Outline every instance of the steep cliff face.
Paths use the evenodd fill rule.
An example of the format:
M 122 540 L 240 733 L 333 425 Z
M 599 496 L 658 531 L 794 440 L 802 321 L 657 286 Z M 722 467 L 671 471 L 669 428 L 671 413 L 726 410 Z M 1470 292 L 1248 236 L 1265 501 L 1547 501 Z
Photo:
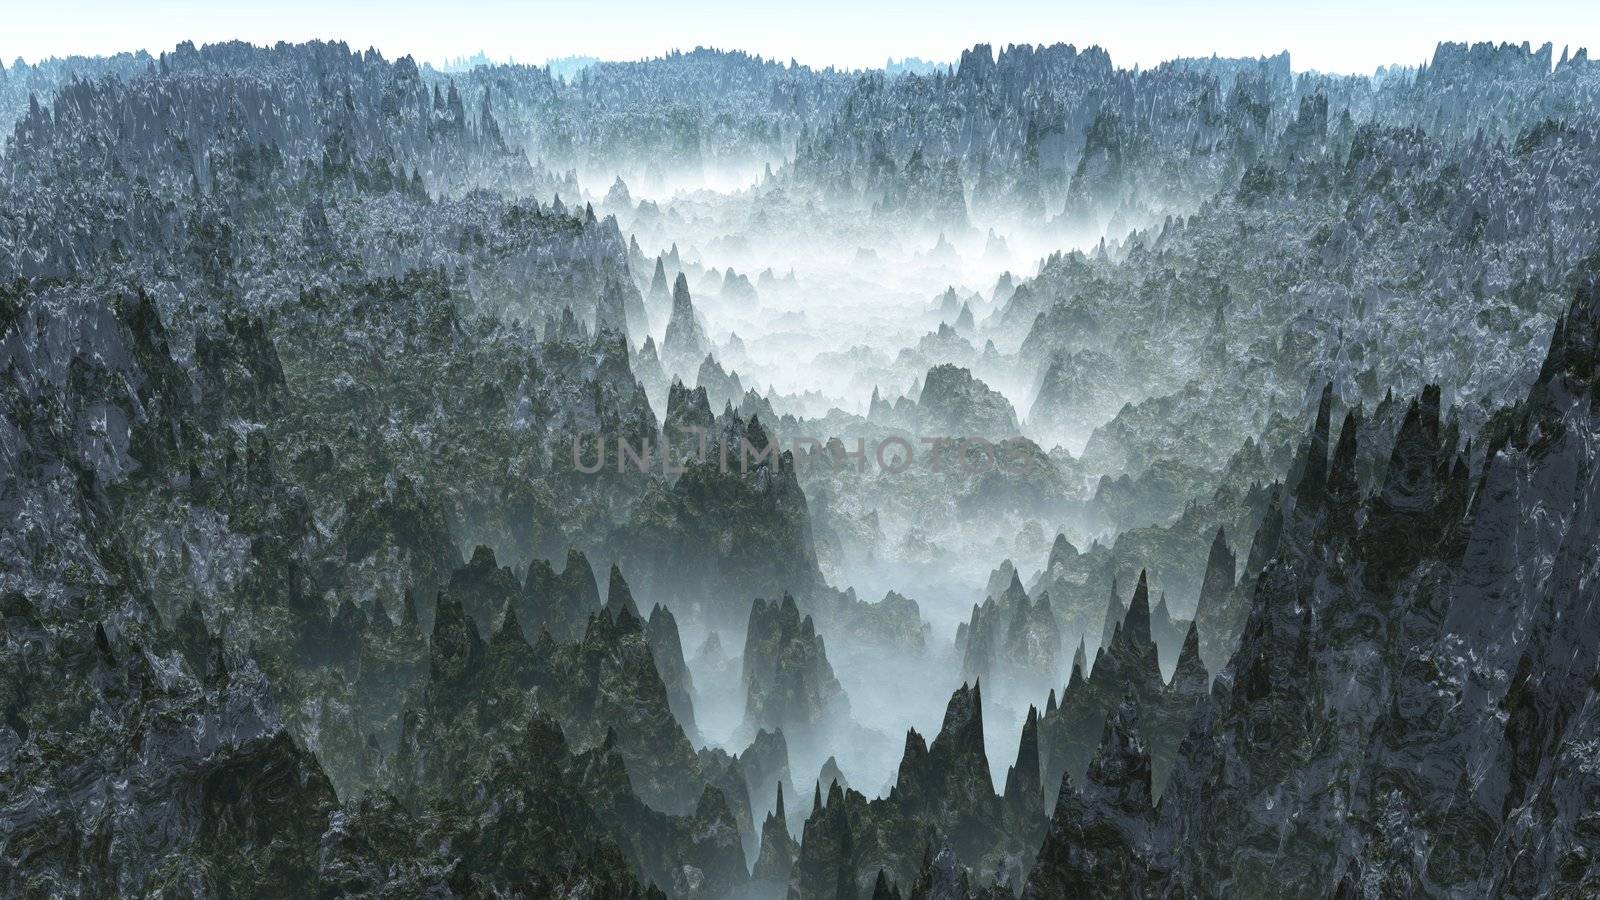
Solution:
M 1194 620 L 1199 633 L 1202 660 L 1210 671 L 1219 671 L 1231 653 L 1235 635 L 1242 633 L 1243 621 L 1237 611 L 1244 605 L 1230 602 L 1234 594 L 1237 572 L 1237 556 L 1229 547 L 1223 528 L 1219 528 L 1209 553 Z
M 669 706 L 673 715 L 693 743 L 699 743 L 693 708 L 694 684 L 683 653 L 681 639 L 676 620 L 668 609 L 658 604 L 652 608 L 646 627 L 646 634 L 652 657 L 668 693 Z

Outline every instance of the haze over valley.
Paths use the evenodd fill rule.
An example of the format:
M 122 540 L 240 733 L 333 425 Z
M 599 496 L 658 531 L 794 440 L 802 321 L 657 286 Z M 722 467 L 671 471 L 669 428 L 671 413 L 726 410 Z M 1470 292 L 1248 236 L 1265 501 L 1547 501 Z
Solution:
M 438 65 L 335 42 L 226 42 L 0 66 L 0 720 L 0 894 L 20 895 L 972 898 L 1116 896 L 1585 896 L 1600 891 L 1600 606 L 1600 70 L 1578 46 L 1440 42 L 1429 59 L 1350 76 L 1300 66 L 1290 53 L 1124 63 L 1099 45 L 974 43 L 948 62 L 908 57 L 879 68 L 817 67 L 706 47 L 617 62 L 582 44 L 548 66 L 463 57 Z

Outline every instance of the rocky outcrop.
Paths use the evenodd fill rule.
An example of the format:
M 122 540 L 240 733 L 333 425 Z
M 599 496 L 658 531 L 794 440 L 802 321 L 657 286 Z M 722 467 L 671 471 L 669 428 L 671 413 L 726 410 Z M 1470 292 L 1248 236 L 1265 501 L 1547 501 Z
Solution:
M 821 792 L 807 821 L 791 885 L 804 896 L 830 898 L 861 895 L 872 889 L 881 869 L 892 883 L 911 884 L 924 867 L 924 849 L 933 846 L 946 846 L 960 866 L 982 873 L 1001 872 L 1018 884 L 1026 871 L 1043 826 L 1042 814 L 1036 823 L 1026 823 L 1007 812 L 1008 803 L 995 793 L 984 749 L 981 690 L 965 684 L 951 697 L 940 732 L 931 745 L 914 730 L 909 731 L 896 781 L 888 796 L 872 800 L 834 783 L 828 788 L 824 805 Z M 1023 780 L 1028 765 L 1025 749 L 1014 768 L 1014 794 L 1020 798 L 1027 792 Z
M 1151 612 L 1151 635 L 1158 648 L 1163 671 L 1178 657 L 1187 632 L 1192 624 L 1190 620 L 1179 619 L 1172 616 L 1164 592 Z
M 656 409 L 664 409 L 665 396 L 671 380 L 660 358 L 653 336 L 646 335 L 643 343 L 633 357 L 631 367 L 639 382 L 646 392 Z
M 670 709 L 692 743 L 698 743 L 698 733 L 695 722 L 693 699 L 695 691 L 691 674 L 685 659 L 677 623 L 670 610 L 658 604 L 652 608 L 646 627 L 646 637 L 659 674 L 667 690 Z
M 1059 353 L 1050 358 L 1040 377 L 1038 388 L 1027 416 L 1026 432 L 1046 445 L 1077 437 L 1084 433 L 1083 423 L 1101 421 L 1113 412 L 1121 399 L 1116 390 L 1116 362 L 1109 356 L 1091 349 L 1084 349 L 1074 353 Z M 1041 322 L 1033 331 L 1042 336 L 1049 335 L 1053 330 Z M 1034 348 L 1025 344 L 1024 355 Z
M 660 349 L 662 366 L 669 376 L 687 377 L 696 371 L 711 349 L 711 343 L 693 307 L 686 277 L 680 271 L 673 285 L 671 313 Z
M 759 729 L 750 744 L 738 757 L 738 765 L 745 778 L 750 796 L 755 799 L 764 796 L 774 783 L 790 797 L 797 796 L 792 778 L 787 740 L 781 730 L 771 730 Z M 764 815 L 772 809 L 757 802 L 753 802 L 752 806 L 756 811 L 758 820 L 755 824 L 758 828 Z
M 826 727 L 841 723 L 848 715 L 848 702 L 827 658 L 825 645 L 809 615 L 802 617 L 793 597 L 786 594 L 778 602 L 755 599 L 748 619 L 742 681 L 746 695 L 744 728 L 753 734 L 757 729 L 781 729 L 787 734 L 813 734 Z
M 708 402 L 712 410 L 742 403 L 745 391 L 740 381 L 737 371 L 729 372 L 724 370 L 722 366 L 711 354 L 707 354 L 698 367 L 696 377 L 696 386 L 705 390 Z
M 719 627 L 743 627 L 748 611 L 733 598 L 790 594 L 808 601 L 821 587 L 806 498 L 797 479 L 792 451 L 779 452 L 759 419 L 744 420 L 736 413 L 723 413 L 705 438 L 706 457 L 684 459 L 681 472 L 671 484 L 653 483 L 628 523 L 613 536 L 623 553 L 624 565 L 639 583 L 650 585 L 652 600 L 669 604 L 677 616 Z M 697 388 L 686 407 L 699 409 L 705 400 Z
M 543 636 L 532 650 L 536 662 L 534 681 L 541 703 L 581 745 L 594 746 L 610 740 L 627 764 L 634 788 L 648 804 L 670 812 L 686 812 L 697 801 L 704 778 L 700 776 L 698 762 L 683 727 L 672 714 L 667 689 L 658 671 L 640 620 L 626 613 L 617 617 L 599 612 L 592 617 L 581 642 L 561 644 Z
M 811 604 L 818 618 L 828 631 L 847 643 L 870 649 L 894 649 L 917 653 L 926 647 L 928 626 L 924 623 L 917 601 L 891 590 L 875 603 L 858 599 L 853 588 L 842 592 L 819 592 L 820 596 Z
M 1007 771 L 1003 796 L 1009 812 L 1024 824 L 1043 822 L 1045 814 L 1038 736 L 1038 711 L 1030 705 L 1022 731 L 1015 763 Z
M 450 844 L 489 884 L 494 873 L 513 878 L 521 857 L 538 885 L 574 869 L 592 871 L 591 879 L 625 880 L 629 871 L 671 891 L 674 896 L 715 898 L 743 885 L 747 876 L 734 815 L 717 789 L 707 786 L 689 814 L 670 816 L 649 808 L 631 793 L 626 765 L 610 743 L 573 755 L 554 720 L 535 716 L 523 730 L 524 738 L 495 765 L 492 773 L 466 797 L 443 801 L 445 812 L 454 812 L 469 804 L 491 810 Z M 390 839 L 410 842 L 414 853 L 427 857 L 440 852 L 425 841 L 443 837 L 429 818 L 419 817 Z
M 1201 658 L 1209 671 L 1219 671 L 1230 656 L 1237 636 L 1242 631 L 1244 622 L 1241 612 L 1248 609 L 1243 603 L 1234 602 L 1237 564 L 1236 555 L 1228 546 L 1224 530 L 1219 527 L 1209 553 L 1194 620 L 1199 633 Z
M 689 390 L 675 375 L 667 393 L 666 413 L 662 423 L 664 450 L 675 463 L 686 459 L 705 460 L 716 421 L 705 388 L 700 386 Z
M 600 608 L 600 597 L 595 576 L 586 556 L 579 551 L 569 549 L 563 570 L 558 575 L 547 561 L 537 558 L 531 561 L 524 579 L 522 598 L 516 609 L 532 641 L 542 632 L 547 632 L 558 641 L 569 641 L 581 638 L 593 613 Z
M 841 789 L 850 789 L 850 783 L 841 769 L 835 756 L 830 755 L 824 762 L 820 769 L 817 784 L 830 786 L 837 784 Z
M 1105 722 L 1098 751 L 1086 772 L 1081 793 L 1069 775 L 1063 776 L 1049 830 L 1023 891 L 1024 898 L 1142 896 L 1152 891 L 1150 848 L 1155 821 L 1150 755 L 1139 732 L 1137 702 L 1129 694 Z
M 1058 673 L 1062 639 L 1047 593 L 1041 593 L 1036 601 L 1031 599 L 1013 569 L 1009 584 L 999 594 L 988 597 L 981 606 L 974 606 L 970 620 L 958 638 L 963 661 L 963 678 L 1000 677 L 1010 682 L 1041 687 L 1052 682 Z
M 753 882 L 777 890 L 786 890 L 799 848 L 788 830 L 782 783 L 778 782 L 775 810 L 768 813 L 762 825 L 759 855 L 751 877 Z
M 956 438 L 979 438 L 989 440 L 1014 437 L 1019 434 L 1016 414 L 1005 397 L 974 377 L 969 370 L 946 364 L 930 369 L 925 378 L 920 400 L 917 405 L 918 429 L 922 434 Z
M 457 602 L 474 623 L 483 637 L 487 638 L 499 622 L 511 613 L 522 588 L 509 568 L 497 566 L 494 553 L 490 548 L 480 545 L 474 551 L 467 565 L 452 572 L 444 594 L 451 600 Z
M 1192 623 L 1187 629 L 1170 683 L 1162 678 L 1158 649 L 1153 636 L 1147 582 L 1142 575 L 1124 619 L 1114 626 L 1112 637 L 1087 670 L 1076 659 L 1069 680 L 1054 710 L 1048 706 L 1038 725 L 1045 783 L 1058 783 L 1064 774 L 1079 780 L 1086 774 L 1105 724 L 1128 695 L 1138 707 L 1151 758 L 1154 788 L 1159 793 L 1164 785 L 1181 741 L 1187 731 L 1197 697 L 1205 696 L 1209 679 L 1200 660 L 1198 636 Z

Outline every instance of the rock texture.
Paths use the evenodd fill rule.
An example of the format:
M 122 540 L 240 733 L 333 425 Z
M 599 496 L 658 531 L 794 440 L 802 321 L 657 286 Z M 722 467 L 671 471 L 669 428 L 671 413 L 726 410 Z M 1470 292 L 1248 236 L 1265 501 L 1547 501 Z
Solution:
M 788 734 L 813 734 L 848 717 L 848 701 L 829 663 L 823 639 L 817 632 L 810 615 L 802 616 L 793 597 L 786 594 L 777 603 L 758 599 L 752 604 L 745 641 L 743 679 L 746 697 L 744 728 L 754 733 L 758 728 L 781 729 Z

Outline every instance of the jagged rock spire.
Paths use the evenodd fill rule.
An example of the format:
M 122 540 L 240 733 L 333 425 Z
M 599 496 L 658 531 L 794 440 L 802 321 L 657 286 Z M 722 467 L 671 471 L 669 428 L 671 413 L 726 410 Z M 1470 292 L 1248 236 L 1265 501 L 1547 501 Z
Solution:
M 1348 410 L 1341 426 L 1338 440 L 1329 469 L 1326 494 L 1328 517 L 1327 527 L 1330 534 L 1341 539 L 1354 538 L 1356 528 L 1356 514 L 1361 499 L 1357 471 L 1357 441 L 1362 422 L 1360 409 Z
M 710 342 L 695 314 L 686 277 L 681 271 L 675 279 L 672 296 L 672 310 L 661 347 L 662 361 L 670 374 L 684 374 L 696 370 L 699 363 L 710 350 Z
M 643 621 L 629 588 L 618 566 L 613 563 L 610 572 L 605 610 L 614 619 L 621 620 L 625 615 L 636 621 Z
M 843 789 L 849 789 L 849 782 L 840 768 L 835 756 L 830 755 L 820 769 L 819 781 L 824 784 L 832 785 L 837 784 Z
M 491 646 L 529 646 L 526 635 L 522 627 L 516 605 L 512 604 L 507 607 L 500 623 L 491 640 Z
M 1022 894 L 1027 900 L 1102 895 L 1109 884 L 1118 884 L 1118 892 L 1133 896 L 1144 896 L 1148 861 L 1144 856 L 1154 822 L 1149 754 L 1139 734 L 1137 708 L 1132 695 L 1126 695 L 1116 711 L 1106 719 L 1099 749 L 1088 769 L 1083 793 L 1074 790 L 1070 773 L 1063 774 L 1054 814 L 1035 866 L 1028 878 Z
M 1126 616 L 1127 610 L 1119 595 L 1117 579 L 1113 577 L 1110 590 L 1100 645 L 1101 650 L 1108 648 L 1111 644 L 1115 633 L 1120 627 Z
M 1147 816 L 1153 809 L 1149 752 L 1139 729 L 1139 708 L 1133 694 L 1127 691 L 1114 715 L 1107 720 L 1100 749 L 1090 765 L 1084 792 L 1085 800 L 1102 803 L 1129 816 Z
M 1370 583 L 1381 592 L 1416 565 L 1430 544 L 1438 540 L 1446 523 L 1434 520 L 1439 501 L 1440 409 L 1440 388 L 1435 384 L 1423 388 L 1421 398 L 1411 403 L 1397 433 L 1382 486 L 1372 500 L 1360 537 Z
M 461 602 L 443 591 L 438 600 L 431 641 L 430 660 L 431 678 L 434 683 L 455 682 L 478 670 L 482 663 L 485 647 L 477 629 L 466 613 Z
M 981 682 L 975 680 L 970 687 L 966 683 L 957 689 L 948 703 L 939 735 L 934 740 L 929 752 L 944 750 L 954 755 L 982 759 L 986 776 L 988 767 L 984 747 Z
M 1312 433 L 1306 446 L 1303 469 L 1295 491 L 1297 513 L 1303 516 L 1312 516 L 1321 508 L 1327 485 L 1330 417 L 1332 394 L 1332 384 L 1325 385 L 1321 395 Z
M 1282 483 L 1274 483 L 1267 509 L 1253 538 L 1247 560 L 1245 576 L 1251 578 L 1258 576 L 1263 568 L 1277 553 L 1283 530 L 1283 518 Z
M 1228 544 L 1224 527 L 1219 526 L 1209 550 L 1206 568 L 1198 601 L 1196 619 L 1203 619 L 1206 611 L 1224 601 L 1227 595 L 1234 587 L 1237 568 L 1237 557 Z
M 1015 763 L 1008 771 L 1004 794 L 1008 806 L 1024 818 L 1042 818 L 1044 814 L 1038 735 L 1038 713 L 1035 707 L 1030 706 L 1022 731 Z
M 1219 527 L 1211 545 L 1194 618 L 1199 637 L 1201 654 L 1208 670 L 1219 670 L 1243 626 L 1244 614 L 1247 610 L 1242 597 L 1234 598 L 1237 556 L 1228 545 L 1224 529 Z
M 627 306 L 628 293 L 634 290 L 631 284 L 625 284 L 617 279 L 608 277 L 604 282 L 597 301 L 596 310 L 595 333 L 599 336 L 609 332 L 621 335 L 625 340 L 629 332 Z
M 654 271 L 648 288 L 650 297 L 653 302 L 663 302 L 670 299 L 670 287 L 668 282 L 663 258 L 658 256 L 655 261 Z
M 1142 570 L 1122 627 L 1125 639 L 1132 640 L 1140 646 L 1151 641 L 1151 613 L 1149 601 L 1149 592 L 1146 572 Z
M 520 604 L 528 616 L 522 623 L 530 634 L 547 631 L 555 638 L 562 640 L 581 639 L 590 615 L 601 607 L 600 597 L 593 571 L 585 554 L 575 549 L 569 549 L 562 572 L 557 574 L 547 561 L 537 558 L 531 561 L 524 580 Z
M 1208 672 L 1202 660 L 1197 626 L 1192 620 L 1186 634 L 1170 686 L 1172 690 L 1181 695 L 1197 699 L 1207 694 L 1210 680 Z
M 759 728 L 783 728 L 790 737 L 847 714 L 849 704 L 827 658 L 826 647 L 810 615 L 802 616 L 792 595 L 785 593 L 781 601 L 769 602 L 759 598 L 753 602 L 747 625 L 742 681 L 746 690 L 745 727 L 750 734 Z
M 780 781 L 777 786 L 776 811 L 768 814 L 763 822 L 758 855 L 752 874 L 753 880 L 770 884 L 787 884 L 800 848 L 789 833 L 785 814 L 783 788 Z
M 645 630 L 652 657 L 667 689 L 669 705 L 672 713 L 693 743 L 698 737 L 692 698 L 694 694 L 692 676 L 684 658 L 681 637 L 675 617 L 667 607 L 655 603 L 652 609 Z

